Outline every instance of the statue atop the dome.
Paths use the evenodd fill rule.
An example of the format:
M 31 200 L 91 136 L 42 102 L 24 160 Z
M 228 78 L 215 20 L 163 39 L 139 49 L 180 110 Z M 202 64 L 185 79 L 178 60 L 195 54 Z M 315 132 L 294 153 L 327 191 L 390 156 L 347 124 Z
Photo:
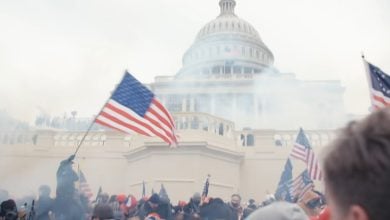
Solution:
M 235 0 L 220 0 L 219 4 L 220 6 L 221 12 L 220 16 L 225 15 L 234 15 L 234 9 L 236 4 Z

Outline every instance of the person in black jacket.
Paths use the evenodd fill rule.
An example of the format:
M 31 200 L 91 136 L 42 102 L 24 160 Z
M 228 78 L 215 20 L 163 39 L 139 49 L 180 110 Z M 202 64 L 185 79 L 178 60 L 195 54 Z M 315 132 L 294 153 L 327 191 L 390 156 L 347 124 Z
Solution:
M 193 218 L 191 217 L 194 215 L 199 215 L 200 211 L 200 208 L 201 196 L 199 193 L 195 193 L 192 197 L 187 205 L 183 207 L 184 214 L 184 218 L 185 220 L 189 220 Z
M 160 203 L 157 209 L 157 213 L 160 217 L 162 219 L 169 220 L 173 220 L 173 208 L 171 204 L 170 203 L 169 199 L 160 197 Z
M 50 220 L 50 218 L 49 213 L 53 211 L 53 209 L 54 199 L 50 198 L 50 195 L 51 191 L 50 187 L 46 185 L 42 185 L 39 189 L 39 197 L 36 203 L 36 215 L 35 219 L 38 220 Z
M 202 220 L 218 220 L 222 219 L 227 220 L 234 220 L 234 217 L 232 212 L 228 206 L 228 205 L 224 203 L 222 199 L 218 198 L 214 198 L 216 199 L 210 199 L 208 203 L 204 204 L 200 207 L 200 215 Z
M 243 209 L 241 205 L 241 196 L 237 194 L 233 194 L 231 197 L 231 201 L 228 204 L 228 205 L 232 212 L 234 216 L 233 220 L 238 220 L 242 218 L 243 213 Z
M 139 216 L 141 219 L 142 220 L 152 213 L 156 213 L 157 214 L 158 209 L 160 205 L 160 198 L 158 194 L 153 194 L 150 198 L 141 205 L 139 212 Z
M 55 216 L 55 220 L 78 220 L 84 219 L 84 214 L 83 209 L 81 205 L 80 197 L 75 187 L 75 182 L 78 181 L 78 177 L 77 173 L 73 170 L 72 166 L 75 155 L 71 155 L 68 159 L 61 161 L 60 165 L 57 171 L 57 182 L 56 197 L 53 209 Z

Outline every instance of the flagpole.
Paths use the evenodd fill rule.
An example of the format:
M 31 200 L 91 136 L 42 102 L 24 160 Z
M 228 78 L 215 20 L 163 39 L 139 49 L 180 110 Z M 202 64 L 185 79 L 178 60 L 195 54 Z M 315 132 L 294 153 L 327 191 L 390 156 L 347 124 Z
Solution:
M 370 84 L 372 83 L 372 78 L 371 80 L 370 72 L 369 68 L 368 63 L 365 58 L 365 56 L 363 52 L 361 52 L 361 55 L 365 70 L 366 74 L 367 84 L 368 82 L 369 97 L 371 102 L 371 106 L 369 110 L 371 113 L 373 109 L 372 109 L 374 105 L 374 101 L 372 95 L 371 96 L 371 91 L 370 87 L 371 88 Z
M 104 104 L 101 108 L 97 115 L 96 114 L 94 118 L 91 122 L 87 130 L 82 138 L 78 144 L 77 148 L 74 154 L 72 154 L 76 156 L 76 155 L 78 152 L 87 135 L 88 135 L 94 124 L 97 118 L 103 110 L 110 99 L 111 99 L 112 95 L 112 93 L 108 98 Z M 120 81 L 121 83 L 123 79 L 128 71 L 126 69 L 125 72 L 122 77 Z M 120 83 L 118 83 L 113 91 L 115 92 L 118 87 Z

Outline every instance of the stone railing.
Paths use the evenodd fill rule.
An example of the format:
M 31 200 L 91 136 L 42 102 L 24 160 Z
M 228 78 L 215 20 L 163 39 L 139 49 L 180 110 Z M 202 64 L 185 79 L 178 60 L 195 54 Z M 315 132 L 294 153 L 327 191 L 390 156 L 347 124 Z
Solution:
M 211 115 L 206 113 L 198 113 L 185 112 L 181 113 L 176 113 L 172 115 L 176 124 L 176 128 L 179 130 L 202 130 L 214 134 L 231 138 L 233 138 L 234 130 L 234 123 L 230 121 L 217 117 Z
M 37 137 L 35 133 L 36 132 L 30 131 L 2 131 L 4 132 L 0 132 L 0 145 L 18 145 L 29 144 L 33 144 L 37 142 Z
M 67 132 L 63 131 L 65 132 L 59 132 L 54 134 L 53 140 L 54 142 L 54 146 L 77 146 L 80 142 L 85 133 L 86 132 Z M 108 135 L 103 132 L 97 132 L 93 131 L 95 132 L 90 132 L 86 137 L 83 143 L 83 145 L 94 146 L 104 146 L 107 140 L 107 136 Z

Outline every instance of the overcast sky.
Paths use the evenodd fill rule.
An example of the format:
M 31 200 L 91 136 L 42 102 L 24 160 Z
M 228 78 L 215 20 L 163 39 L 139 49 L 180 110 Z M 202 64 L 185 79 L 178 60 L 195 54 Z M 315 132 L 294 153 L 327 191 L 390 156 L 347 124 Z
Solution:
M 0 0 L 0 109 L 4 109 L 14 117 L 32 122 L 41 109 L 52 115 L 62 115 L 76 109 L 80 116 L 89 117 L 97 113 L 126 69 L 130 70 L 138 79 L 145 83 L 152 82 L 156 75 L 173 75 L 179 70 L 183 53 L 188 49 L 201 27 L 219 14 L 218 0 L 33 0 Z M 390 0 L 237 0 L 236 14 L 251 23 L 259 32 L 262 39 L 275 55 L 275 65 L 280 71 L 295 73 L 299 79 L 310 80 L 340 80 L 346 89 L 344 98 L 347 112 L 357 114 L 366 113 L 369 103 L 365 74 L 360 54 L 363 50 L 368 60 L 382 68 L 386 72 L 390 74 Z

